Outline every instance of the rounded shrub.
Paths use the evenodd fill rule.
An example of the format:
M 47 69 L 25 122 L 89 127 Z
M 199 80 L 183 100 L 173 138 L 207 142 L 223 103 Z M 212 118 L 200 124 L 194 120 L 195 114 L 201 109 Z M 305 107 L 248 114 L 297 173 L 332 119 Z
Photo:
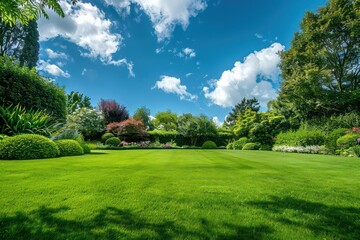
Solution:
M 243 147 L 242 151 L 243 150 L 257 150 L 259 149 L 259 145 L 256 143 L 246 143 Z
M 228 150 L 232 150 L 233 148 L 233 142 L 231 142 L 227 144 L 226 149 Z
M 112 137 L 108 139 L 105 141 L 106 146 L 107 145 L 114 146 L 119 146 L 121 141 L 120 140 L 118 137 Z
M 243 137 L 239 139 L 238 140 L 233 142 L 233 149 L 236 150 L 242 150 L 244 145 L 247 143 L 248 139 L 245 137 Z
M 337 142 L 337 146 L 343 149 L 347 149 L 358 144 L 358 143 L 357 139 L 360 138 L 360 134 L 352 133 L 351 134 L 347 134 L 337 139 L 336 144 Z
M 101 142 L 105 143 L 107 139 L 108 140 L 110 138 L 115 137 L 115 135 L 111 133 L 106 133 L 102 135 L 101 138 Z
M 84 150 L 76 140 L 64 139 L 65 140 L 61 140 L 55 141 L 55 142 L 58 147 L 60 151 L 60 156 L 69 156 L 82 155 L 84 154 Z
M 202 146 L 202 149 L 216 149 L 217 147 L 216 143 L 212 141 L 205 141 Z
M 86 154 L 91 153 L 91 149 L 90 148 L 86 143 L 82 134 L 81 133 L 77 135 L 76 140 L 80 145 L 83 149 L 85 155 Z
M 334 130 L 327 135 L 325 139 L 325 145 L 330 151 L 330 152 L 334 154 L 336 152 L 337 148 L 337 139 L 338 139 L 343 136 L 346 135 L 346 128 L 339 128 Z
M 29 159 L 52 158 L 59 156 L 59 149 L 55 143 L 49 139 L 43 136 L 34 134 L 25 134 L 21 135 L 18 135 L 11 137 L 6 138 L 1 141 L 0 148 L 0 159 L 14 160 Z

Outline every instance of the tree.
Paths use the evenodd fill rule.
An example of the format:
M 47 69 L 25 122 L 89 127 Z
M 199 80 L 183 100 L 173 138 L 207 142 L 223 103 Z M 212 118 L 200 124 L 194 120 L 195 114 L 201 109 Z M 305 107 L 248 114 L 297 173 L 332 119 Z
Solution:
M 30 68 L 35 67 L 38 60 L 39 50 L 39 36 L 37 24 L 36 20 L 31 20 L 27 26 L 23 26 L 19 24 L 16 24 L 12 26 L 4 23 L 0 23 L 0 55 L 2 56 L 7 55 L 12 57 L 22 66 L 26 66 Z
M 293 109 L 296 115 L 302 116 L 305 119 L 321 116 L 326 116 L 345 113 L 353 110 L 360 111 L 360 1 L 356 0 L 330 0 L 325 6 L 318 9 L 317 13 L 307 12 L 304 17 L 300 26 L 301 30 L 295 34 L 292 43 L 291 48 L 281 54 L 282 61 L 280 67 L 282 71 L 282 82 L 278 99 L 281 103 L 278 105 L 288 109 Z
M 119 122 L 113 122 L 107 125 L 106 127 L 106 131 L 112 133 L 120 138 L 125 140 L 128 141 L 136 141 L 143 140 L 148 134 L 144 127 L 144 125 L 142 121 L 133 119 L 134 118 L 132 118 Z
M 243 98 L 241 102 L 235 105 L 231 112 L 228 115 L 225 120 L 225 124 L 230 127 L 233 127 L 237 118 L 238 118 L 239 114 L 244 114 L 246 110 L 250 109 L 251 111 L 258 112 L 260 108 L 260 105 L 258 100 L 254 97 L 255 98 L 249 99 Z
M 105 125 L 114 122 L 120 122 L 125 120 L 129 118 L 129 116 L 128 111 L 127 111 L 125 106 L 121 105 L 114 100 L 107 100 L 101 99 L 99 104 L 99 108 L 102 113 L 103 113 L 105 121 Z
M 169 110 L 163 112 L 159 112 L 155 115 L 155 119 L 153 121 L 154 124 L 157 129 L 164 129 L 162 130 L 169 131 L 176 130 L 178 125 L 177 121 L 178 119 L 178 115 L 175 113 L 173 113 Z
M 145 127 L 145 129 L 150 130 L 154 129 L 153 128 L 153 124 L 151 123 L 150 116 L 150 109 L 149 109 L 144 106 L 139 108 L 134 112 L 133 119 L 142 121 Z
M 59 0 L 36 0 L 38 1 L 30 0 L 2 0 L 0 3 L 0 21 L 10 25 L 14 25 L 18 22 L 22 25 L 26 25 L 32 20 L 36 20 L 42 14 L 45 18 L 49 17 L 45 10 L 48 8 L 52 10 L 60 16 L 64 18 L 64 13 L 59 3 Z M 77 0 L 72 0 L 72 3 L 75 4 Z
M 73 113 L 76 109 L 81 108 L 91 108 L 91 104 L 90 100 L 92 100 L 88 97 L 83 95 L 82 93 L 71 91 L 70 94 L 67 95 L 67 110 L 69 114 Z

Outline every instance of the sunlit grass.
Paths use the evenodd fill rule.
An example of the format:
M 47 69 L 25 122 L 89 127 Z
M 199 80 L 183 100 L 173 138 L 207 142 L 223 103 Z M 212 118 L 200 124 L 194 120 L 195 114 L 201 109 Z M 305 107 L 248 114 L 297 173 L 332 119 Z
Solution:
M 81 156 L 52 159 L 17 161 L 0 161 L 0 239 L 360 239 L 360 159 L 330 156 L 251 151 L 206 150 L 129 150 L 127 151 L 98 151 L 94 154 Z

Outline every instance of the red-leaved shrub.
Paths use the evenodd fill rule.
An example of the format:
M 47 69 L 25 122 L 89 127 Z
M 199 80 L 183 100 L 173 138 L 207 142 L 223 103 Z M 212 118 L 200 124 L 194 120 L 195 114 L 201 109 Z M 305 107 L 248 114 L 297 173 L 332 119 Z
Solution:
M 130 118 L 130 119 L 125 120 L 120 122 L 115 122 L 111 123 L 106 126 L 106 131 L 114 134 L 122 139 L 126 140 L 127 141 L 139 141 L 144 139 L 148 134 L 146 130 L 145 129 L 144 125 L 141 121 Z

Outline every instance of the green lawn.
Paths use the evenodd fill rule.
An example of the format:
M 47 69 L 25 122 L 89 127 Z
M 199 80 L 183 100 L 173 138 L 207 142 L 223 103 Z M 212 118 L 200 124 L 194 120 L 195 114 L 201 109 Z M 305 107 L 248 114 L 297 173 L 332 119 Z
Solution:
M 77 157 L 65 157 L 54 159 L 15 161 L 0 161 L 0 239 L 180 239 L 360 239 L 360 159 L 330 156 L 251 151 L 205 150 L 129 150 L 127 151 L 99 151 L 94 154 Z

